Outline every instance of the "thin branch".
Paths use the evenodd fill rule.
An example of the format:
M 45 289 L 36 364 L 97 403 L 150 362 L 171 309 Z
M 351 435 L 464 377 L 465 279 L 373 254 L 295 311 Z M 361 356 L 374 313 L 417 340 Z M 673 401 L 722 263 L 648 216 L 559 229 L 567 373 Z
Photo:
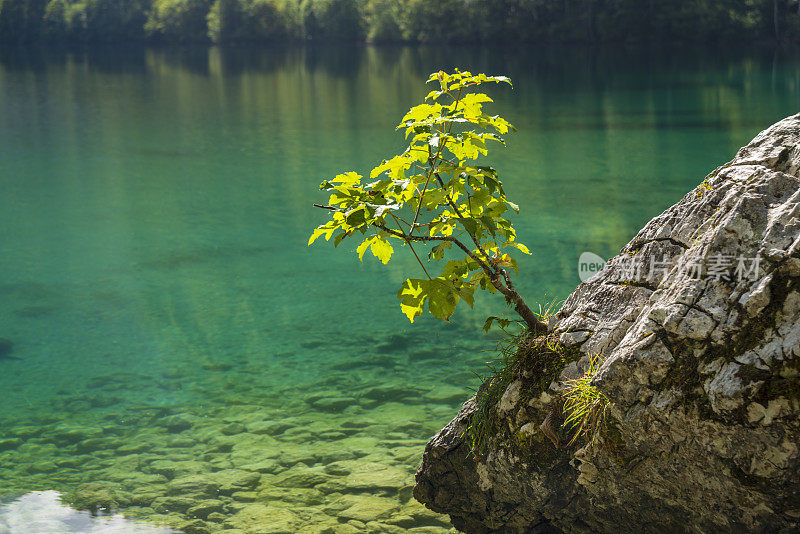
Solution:
M 479 263 L 482 267 L 491 281 L 493 286 L 504 295 L 508 303 L 513 304 L 515 309 L 533 331 L 546 331 L 547 327 L 546 324 L 539 320 L 530 309 L 516 290 L 507 271 L 499 266 L 490 258 L 485 250 L 476 237 L 467 231 L 477 248 L 488 261 L 485 263 L 477 259 L 472 253 L 468 254 Z M 448 203 L 459 217 L 463 218 L 462 214 L 449 195 L 446 195 Z M 440 176 L 437 172 L 435 177 L 444 191 L 445 187 Z M 499 280 L 502 276 L 503 281 Z M 462 246 L 463 249 L 467 248 Z
M 415 213 L 410 233 L 412 233 L 416 225 L 419 214 L 421 207 L 423 198 L 431 179 L 431 173 L 429 172 L 423 189 L 420 194 L 417 209 Z
M 409 241 L 429 242 L 434 241 L 448 241 L 453 243 L 461 249 L 468 256 L 474 261 L 486 272 L 487 276 L 492 276 L 493 272 L 485 263 L 482 259 L 478 258 L 474 253 L 459 240 L 451 236 L 414 236 L 405 234 L 392 229 L 380 223 L 374 223 L 374 225 L 379 228 L 396 237 Z
M 498 271 L 498 267 L 492 262 L 491 258 L 481 245 L 478 239 L 469 232 L 468 233 L 478 249 L 483 255 L 490 264 L 495 268 L 491 270 L 497 274 L 501 274 Z M 461 212 L 450 196 L 446 195 L 449 204 L 459 218 L 464 218 Z M 434 174 L 443 190 L 445 190 L 445 186 L 442 179 L 438 173 Z
M 411 227 L 411 223 L 408 222 L 404 220 L 404 219 L 393 214 L 392 214 L 395 219 L 401 222 L 407 226 Z
M 425 273 L 429 280 L 433 280 L 411 244 L 411 242 L 403 231 L 400 225 L 398 218 L 394 214 L 390 212 L 390 213 L 397 223 L 399 228 L 411 250 L 421 267 Z
M 415 228 L 422 204 L 422 201 L 431 179 L 436 170 L 436 164 L 447 141 L 445 138 L 438 146 L 436 156 L 429 157 L 429 164 L 430 168 L 428 172 L 425 185 L 420 195 L 419 200 L 412 227 L 409 233 L 412 234 Z M 430 144 L 429 146 L 429 155 L 430 153 Z

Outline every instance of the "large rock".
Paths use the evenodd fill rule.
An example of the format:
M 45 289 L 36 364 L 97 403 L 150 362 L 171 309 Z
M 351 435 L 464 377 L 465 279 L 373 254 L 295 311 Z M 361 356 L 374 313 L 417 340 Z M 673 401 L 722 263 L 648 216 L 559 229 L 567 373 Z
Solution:
M 495 420 L 484 452 L 471 454 L 463 435 L 478 406 L 475 398 L 465 404 L 454 420 L 428 443 L 413 495 L 436 512 L 449 513 L 454 526 L 466 532 L 796 532 L 800 527 L 800 420 L 800 115 L 795 115 L 762 132 L 729 163 L 710 173 L 706 181 L 648 224 L 599 274 L 580 285 L 550 322 L 549 340 L 560 340 L 566 356 L 554 373 L 534 357 L 521 360 L 502 395 L 481 414 Z M 610 399 L 609 418 L 593 444 L 583 437 L 572 445 L 559 404 L 567 379 L 582 375 L 591 354 L 605 359 L 591 383 Z

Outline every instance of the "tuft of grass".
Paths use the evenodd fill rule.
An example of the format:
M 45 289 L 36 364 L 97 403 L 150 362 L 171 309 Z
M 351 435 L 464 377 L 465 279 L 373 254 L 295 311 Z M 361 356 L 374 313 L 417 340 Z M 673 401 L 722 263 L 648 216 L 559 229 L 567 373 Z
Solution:
M 593 445 L 604 428 L 607 420 L 610 401 L 607 396 L 590 383 L 604 360 L 599 355 L 590 356 L 590 366 L 582 377 L 568 381 L 569 389 L 564 395 L 564 402 L 563 411 L 565 415 L 564 424 L 574 432 L 572 440 L 568 443 L 572 444 L 581 436 L 585 437 L 589 443 Z
M 481 460 L 487 451 L 491 440 L 503 430 L 497 411 L 497 405 L 510 383 L 516 378 L 527 376 L 526 382 L 528 390 L 523 391 L 523 395 L 537 391 L 545 391 L 569 362 L 578 360 L 581 354 L 577 348 L 566 348 L 559 343 L 557 334 L 534 334 L 521 322 L 494 320 L 504 333 L 496 349 L 499 357 L 487 363 L 488 373 L 478 376 L 482 383 L 475 395 L 476 409 L 472 414 L 468 425 L 463 434 L 463 438 L 469 446 L 475 460 Z M 558 301 L 553 301 L 540 307 L 539 317 L 545 320 L 558 308 Z
M 506 389 L 513 379 L 520 346 L 529 335 L 529 331 L 520 320 L 508 323 L 497 321 L 503 333 L 496 350 L 501 356 L 493 361 L 486 362 L 488 373 L 482 376 L 478 375 L 482 383 L 476 394 L 477 409 L 472 415 L 463 435 L 469 446 L 474 458 L 479 461 L 488 449 L 489 438 L 497 434 L 499 426 L 495 408 Z M 509 328 L 515 324 L 515 329 Z
M 542 302 L 538 303 L 538 311 L 534 311 L 534 313 L 541 321 L 546 322 L 551 317 L 557 313 L 564 301 L 555 298 L 549 301 L 547 295 L 545 295 Z

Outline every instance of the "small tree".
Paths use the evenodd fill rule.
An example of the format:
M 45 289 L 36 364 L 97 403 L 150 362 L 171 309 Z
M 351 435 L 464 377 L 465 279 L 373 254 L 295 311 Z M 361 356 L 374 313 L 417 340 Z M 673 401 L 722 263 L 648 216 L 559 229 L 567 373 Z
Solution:
M 479 85 L 488 82 L 512 84 L 507 77 L 456 71 L 452 75 L 441 71 L 431 75 L 427 83 L 438 83 L 440 89 L 429 92 L 423 104 L 411 108 L 398 126 L 411 141 L 405 152 L 384 161 L 370 172 L 370 183 L 362 184 L 362 176 L 352 171 L 322 182 L 320 189 L 331 193 L 328 205 L 314 205 L 331 211 L 331 219 L 314 230 L 309 240 L 309 246 L 320 236 L 333 237 L 335 247 L 352 235 L 364 236 L 356 250 L 362 261 L 367 248 L 386 265 L 393 254 L 392 239 L 408 246 L 425 274 L 425 278 L 410 278 L 404 282 L 398 294 L 402 311 L 412 321 L 423 313 L 427 302 L 428 311 L 438 318 L 448 321 L 461 299 L 472 307 L 476 289 L 499 291 L 533 332 L 546 330 L 546 326 L 526 304 L 515 288 L 507 268 L 518 271 L 516 260 L 505 251 L 513 248 L 529 255 L 528 247 L 517 241 L 514 227 L 504 216 L 508 208 L 518 213 L 518 206 L 508 200 L 496 170 L 490 166 L 478 165 L 473 161 L 488 154 L 487 142 L 506 143 L 501 136 L 514 129 L 505 119 L 484 113 L 483 104 L 493 100 L 485 94 L 471 91 Z M 439 275 L 434 277 L 420 257 L 423 247 L 427 250 L 428 262 L 448 258 Z M 447 251 L 456 246 L 460 259 L 450 259 Z M 484 326 L 487 330 L 495 318 L 490 317 Z

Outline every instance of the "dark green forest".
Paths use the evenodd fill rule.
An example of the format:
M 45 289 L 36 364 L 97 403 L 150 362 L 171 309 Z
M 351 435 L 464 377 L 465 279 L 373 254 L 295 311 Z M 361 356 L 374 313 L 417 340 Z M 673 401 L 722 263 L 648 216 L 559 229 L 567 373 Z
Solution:
M 40 41 L 121 41 L 233 43 L 314 41 L 387 42 L 692 42 L 757 40 L 800 41 L 800 0 L 0 0 L 0 40 L 21 42 Z

